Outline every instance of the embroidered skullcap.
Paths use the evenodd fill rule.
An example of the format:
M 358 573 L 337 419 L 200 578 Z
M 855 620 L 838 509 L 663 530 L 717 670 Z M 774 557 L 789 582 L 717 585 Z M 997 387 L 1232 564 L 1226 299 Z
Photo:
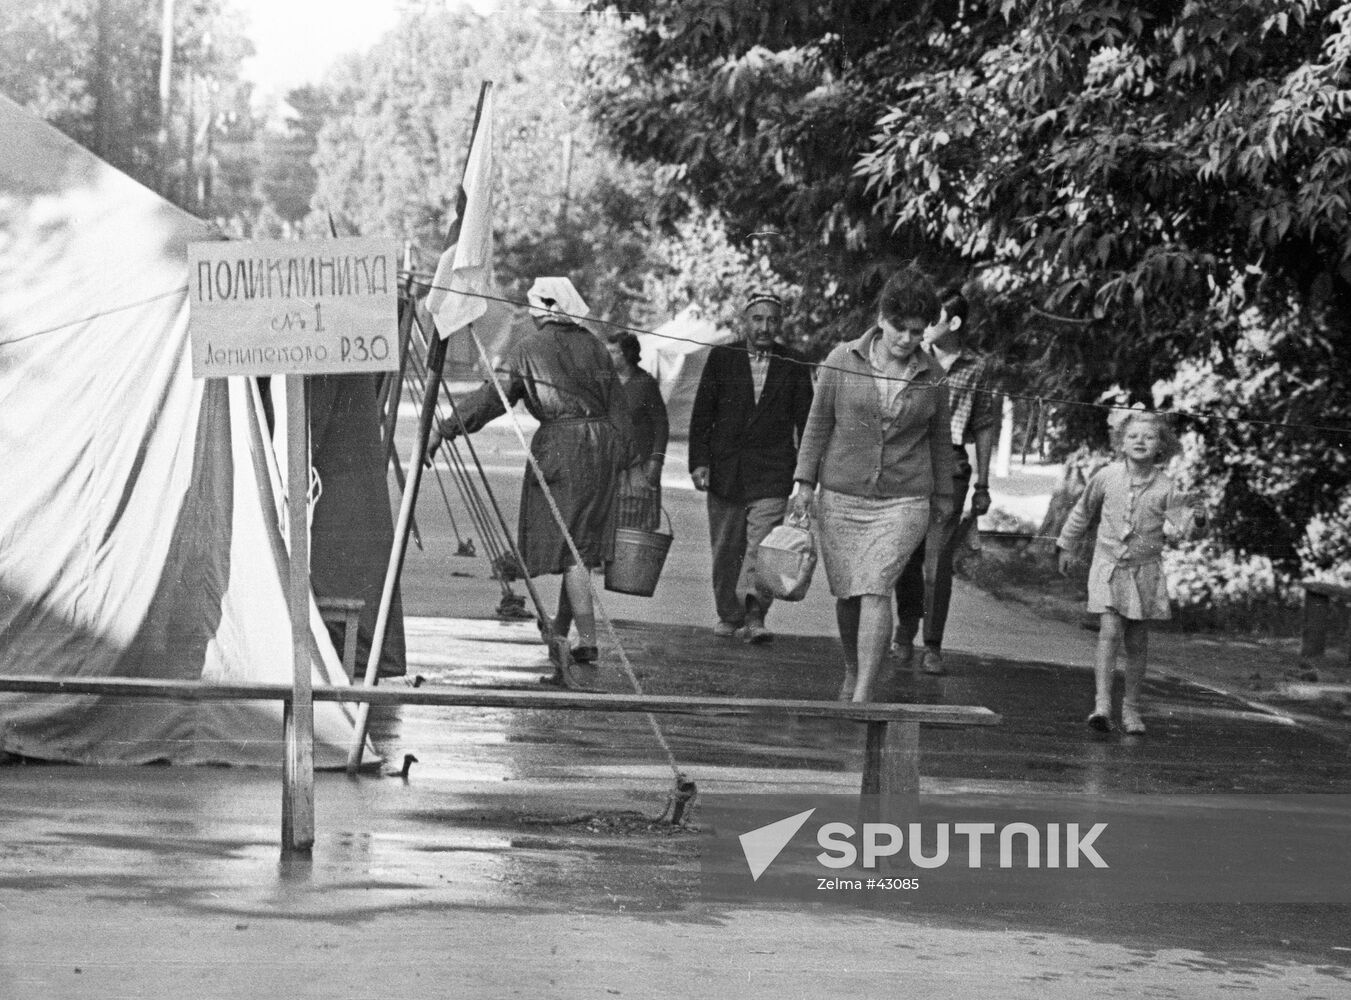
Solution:
M 559 314 L 562 319 L 569 320 L 580 325 L 582 318 L 589 316 L 590 309 L 567 277 L 541 277 L 536 279 L 527 294 L 531 317 L 540 318 L 553 314 Z
M 776 294 L 767 290 L 758 290 L 751 293 L 746 302 L 742 312 L 761 302 L 773 304 L 781 310 L 783 309 L 783 303 L 781 298 Z

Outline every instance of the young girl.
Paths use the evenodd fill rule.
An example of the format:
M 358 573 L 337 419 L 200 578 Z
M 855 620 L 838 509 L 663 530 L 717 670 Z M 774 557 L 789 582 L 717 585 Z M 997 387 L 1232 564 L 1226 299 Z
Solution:
M 1109 465 L 1095 473 L 1070 515 L 1058 539 L 1060 571 L 1065 574 L 1078 562 L 1077 547 L 1092 520 L 1101 514 L 1088 581 L 1088 611 L 1102 614 L 1095 664 L 1096 702 L 1087 725 L 1101 732 L 1111 731 L 1111 688 L 1118 645 L 1124 644 L 1126 659 L 1124 694 L 1121 707 L 1121 726 L 1127 734 L 1144 734 L 1145 726 L 1140 713 L 1139 696 L 1147 664 L 1148 621 L 1170 619 L 1169 599 L 1161 564 L 1165 522 L 1181 533 L 1189 530 L 1194 517 L 1191 501 L 1159 466 L 1180 450 L 1177 439 L 1160 414 L 1132 409 L 1118 419 L 1111 438 L 1123 460 Z

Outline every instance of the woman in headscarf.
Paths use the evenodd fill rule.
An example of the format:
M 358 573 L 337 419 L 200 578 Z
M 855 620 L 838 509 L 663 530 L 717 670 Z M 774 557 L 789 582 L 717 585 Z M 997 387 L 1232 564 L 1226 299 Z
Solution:
M 514 347 L 496 370 L 497 381 L 510 404 L 520 400 L 540 424 L 529 447 L 544 477 L 542 483 L 531 465 L 526 467 L 520 507 L 518 545 L 527 575 L 563 574 L 557 616 L 552 625 L 554 635 L 564 639 L 575 622 L 579 642 L 570 655 L 578 663 L 595 663 L 598 649 L 590 572 L 612 558 L 615 498 L 620 474 L 635 462 L 629 416 L 606 345 L 577 322 L 589 314 L 589 309 L 568 278 L 537 278 L 527 295 L 536 330 Z M 496 387 L 487 382 L 457 404 L 465 433 L 474 433 L 506 411 Z M 434 430 L 427 454 L 462 431 L 454 421 L 444 421 Z M 546 487 L 582 560 L 578 564 L 550 507 Z M 561 670 L 552 680 L 562 681 Z

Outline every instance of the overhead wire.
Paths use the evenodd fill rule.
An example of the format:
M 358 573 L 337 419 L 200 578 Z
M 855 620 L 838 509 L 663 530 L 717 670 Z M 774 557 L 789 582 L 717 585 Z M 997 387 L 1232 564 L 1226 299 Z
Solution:
M 1152 412 L 1203 422 L 1212 421 L 1286 430 L 1305 430 L 1351 437 L 1351 427 L 1305 422 L 1278 421 L 1214 412 L 1203 412 L 1177 407 L 1160 408 Z M 1012 392 L 1002 389 L 975 389 L 974 391 L 999 398 L 1015 399 L 1037 405 L 1069 406 L 1102 410 L 1132 412 L 1135 408 L 1127 404 L 1084 401 L 1049 395 Z M 575 316 L 559 311 L 561 315 L 579 324 L 605 326 L 620 332 L 648 335 L 661 339 L 705 347 L 709 344 L 691 338 L 591 316 Z M 447 288 L 433 284 L 430 275 L 419 273 L 413 276 L 425 288 L 452 291 L 458 294 L 508 305 L 518 309 L 530 309 L 530 303 L 502 296 Z M 848 371 L 826 362 L 784 357 L 784 361 L 817 370 Z M 907 378 L 879 373 L 875 377 L 885 381 L 910 382 Z M 726 345 L 733 350 L 750 350 L 736 345 Z

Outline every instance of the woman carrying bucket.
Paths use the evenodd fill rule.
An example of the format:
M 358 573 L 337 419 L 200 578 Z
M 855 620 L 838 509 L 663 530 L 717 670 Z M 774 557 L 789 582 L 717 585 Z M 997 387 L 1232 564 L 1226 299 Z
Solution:
M 589 315 L 588 307 L 568 278 L 537 278 L 527 295 L 537 330 L 514 347 L 495 373 L 508 402 L 521 401 L 540 424 L 529 447 L 543 475 L 543 483 L 529 464 L 525 473 L 519 519 L 519 547 L 527 575 L 563 574 L 553 635 L 563 639 L 576 624 L 579 644 L 570 651 L 575 663 L 593 663 L 599 658 L 590 572 L 612 558 L 615 502 L 619 480 L 634 465 L 632 426 L 613 364 L 602 342 L 575 321 Z M 472 434 L 506 411 L 494 385 L 486 383 L 457 404 L 464 431 Z M 459 424 L 447 420 L 434 429 L 428 448 L 429 459 L 441 442 L 462 433 Z M 549 493 L 582 560 L 579 566 L 549 506 Z M 561 670 L 551 680 L 562 683 Z
M 622 476 L 619 491 L 617 527 L 653 532 L 659 529 L 661 502 L 661 475 L 669 434 L 667 411 L 655 378 L 639 366 L 641 344 L 633 333 L 619 332 L 608 337 L 608 348 L 618 376 L 632 422 L 635 453 L 639 463 Z

